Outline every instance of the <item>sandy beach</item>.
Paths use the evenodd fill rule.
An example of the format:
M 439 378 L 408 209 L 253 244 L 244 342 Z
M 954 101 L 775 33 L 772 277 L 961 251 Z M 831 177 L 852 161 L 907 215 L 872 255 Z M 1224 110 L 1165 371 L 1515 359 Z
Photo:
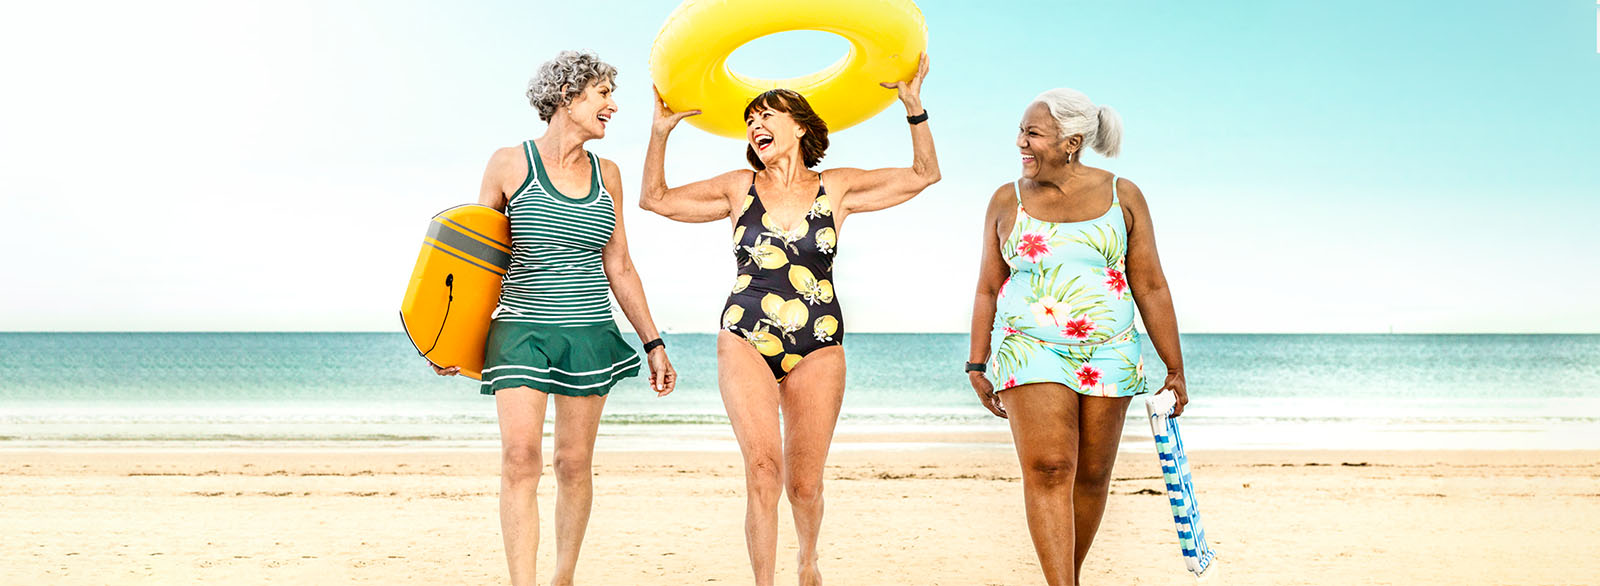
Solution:
M 0 450 L 0 584 L 346 583 L 502 584 L 503 562 L 497 519 L 498 459 L 494 450 L 348 447 L 229 449 L 143 449 Z M 1222 562 L 1212 584 L 1593 584 L 1600 566 L 1600 451 L 1343 452 L 1234 451 L 1191 454 L 1202 513 Z M 973 448 L 905 449 L 890 442 L 841 449 L 829 461 L 822 567 L 831 584 L 1041 585 L 1023 516 L 1019 468 L 1008 444 L 990 441 Z M 598 453 L 595 508 L 577 578 L 585 585 L 740 584 L 750 581 L 742 537 L 742 476 L 736 453 L 723 452 Z M 1192 580 L 1182 568 L 1153 454 L 1125 452 L 1119 458 L 1106 518 L 1083 577 L 1086 584 L 1184 584 Z M 553 561 L 553 478 L 547 475 L 540 494 L 545 536 L 540 551 L 541 580 Z M 793 533 L 785 512 L 780 536 L 779 583 L 793 580 Z

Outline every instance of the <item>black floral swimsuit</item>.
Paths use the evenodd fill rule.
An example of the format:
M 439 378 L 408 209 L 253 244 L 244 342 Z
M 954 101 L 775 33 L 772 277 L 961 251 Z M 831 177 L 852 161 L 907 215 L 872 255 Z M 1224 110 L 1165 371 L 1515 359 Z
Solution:
M 768 213 L 757 195 L 753 178 L 736 224 L 733 239 L 739 274 L 722 316 L 722 328 L 744 337 L 763 355 L 776 380 L 781 381 L 803 357 L 820 348 L 841 344 L 844 333 L 841 309 L 835 297 L 831 280 L 837 240 L 833 211 L 824 187 L 820 186 L 802 226 L 780 227 Z

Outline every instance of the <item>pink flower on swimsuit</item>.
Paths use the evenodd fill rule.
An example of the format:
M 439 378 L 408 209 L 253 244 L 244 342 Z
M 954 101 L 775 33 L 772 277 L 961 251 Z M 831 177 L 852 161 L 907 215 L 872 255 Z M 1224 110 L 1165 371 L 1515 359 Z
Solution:
M 1017 386 L 1017 381 L 1014 375 L 1007 380 L 1003 383 L 1002 390 L 1009 389 Z
M 1062 331 L 1063 336 L 1074 338 L 1078 340 L 1086 340 L 1096 329 L 1096 325 L 1092 320 L 1087 317 L 1078 317 L 1068 321 Z
M 1012 335 L 1021 334 L 1020 330 L 1019 330 L 1008 325 L 1003 327 L 1003 332 L 1008 335 Z
M 1050 253 L 1050 248 L 1044 235 L 1040 233 L 1035 232 L 1022 234 L 1016 248 L 1018 254 L 1032 262 L 1036 262 L 1041 258 Z
M 1106 270 L 1107 279 L 1105 283 L 1110 290 L 1115 293 L 1118 299 L 1122 299 L 1123 295 L 1128 287 L 1126 280 L 1125 275 L 1122 271 L 1108 267 Z
M 1078 377 L 1079 388 L 1088 389 L 1094 387 L 1098 384 L 1103 375 L 1102 371 L 1088 364 L 1083 364 L 1074 374 Z

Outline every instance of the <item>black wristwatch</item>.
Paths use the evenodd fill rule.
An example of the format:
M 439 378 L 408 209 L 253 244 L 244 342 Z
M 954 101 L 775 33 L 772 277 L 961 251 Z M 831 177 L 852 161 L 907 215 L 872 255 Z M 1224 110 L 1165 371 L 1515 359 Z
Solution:
M 643 351 L 647 354 L 656 347 L 664 347 L 665 343 L 663 339 L 659 337 L 643 344 Z
M 907 116 L 907 120 L 909 124 L 914 125 L 927 121 L 929 118 L 928 112 L 924 109 L 922 113 L 914 116 Z
M 986 367 L 985 363 L 979 362 L 967 362 L 965 365 L 965 371 L 971 373 L 969 372 L 986 373 Z

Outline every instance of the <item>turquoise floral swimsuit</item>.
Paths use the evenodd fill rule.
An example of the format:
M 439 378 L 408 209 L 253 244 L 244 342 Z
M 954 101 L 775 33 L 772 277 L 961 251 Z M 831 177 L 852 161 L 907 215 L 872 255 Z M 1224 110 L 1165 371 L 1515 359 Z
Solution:
M 1011 271 L 998 295 L 995 327 L 1003 337 L 989 367 L 991 380 L 1000 391 L 1021 385 L 1046 382 L 1062 384 L 1082 395 L 1113 397 L 1131 396 L 1147 392 L 1138 334 L 1134 328 L 1135 314 L 1133 295 L 1126 277 L 1126 227 L 1113 177 L 1113 199 L 1109 210 L 1096 219 L 1079 222 L 1048 222 L 1029 216 L 1021 204 L 1020 183 L 1017 187 L 1018 204 L 1014 226 L 1002 245 L 1002 254 Z

